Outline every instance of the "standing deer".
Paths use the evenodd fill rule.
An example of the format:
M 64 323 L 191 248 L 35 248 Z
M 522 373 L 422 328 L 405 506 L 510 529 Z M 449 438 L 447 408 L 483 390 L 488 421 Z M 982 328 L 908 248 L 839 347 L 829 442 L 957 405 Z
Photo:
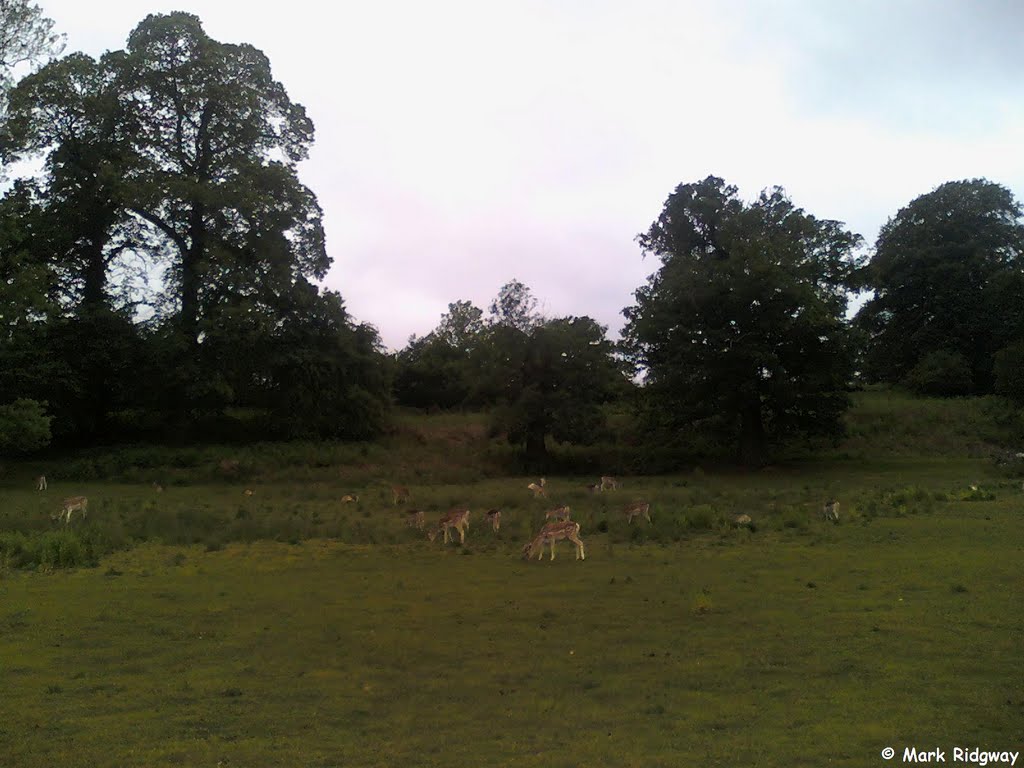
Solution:
M 839 513 L 840 505 L 838 501 L 834 500 L 829 500 L 824 504 L 822 512 L 824 519 L 830 521 L 838 523 L 839 519 Z
M 535 483 L 530 483 L 527 487 L 533 494 L 534 498 L 543 497 L 547 498 L 547 495 L 544 487 L 546 481 L 544 477 L 540 478 L 539 484 Z
M 569 520 L 571 510 L 568 505 L 562 505 L 545 513 L 545 520 L 565 521 Z
M 502 512 L 498 509 L 491 509 L 486 514 L 487 519 L 491 524 L 493 532 L 498 532 L 500 528 L 501 516 Z

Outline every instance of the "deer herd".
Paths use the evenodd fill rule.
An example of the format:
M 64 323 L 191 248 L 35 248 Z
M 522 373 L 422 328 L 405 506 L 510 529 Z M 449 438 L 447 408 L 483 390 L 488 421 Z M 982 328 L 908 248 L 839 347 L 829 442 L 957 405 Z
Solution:
M 575 545 L 577 561 L 585 559 L 585 548 L 580 535 L 580 523 L 570 519 L 572 511 L 570 505 L 562 504 L 545 512 L 545 524 L 522 549 L 523 558 L 542 558 L 545 546 L 550 545 L 550 560 L 555 558 L 555 543 L 565 539 Z M 404 514 L 408 526 L 424 532 L 432 543 L 440 534 L 444 543 L 454 542 L 453 531 L 458 533 L 460 544 L 464 544 L 471 514 L 469 509 L 457 508 L 441 516 L 437 523 L 428 528 L 425 510 L 409 509 Z M 70 525 L 73 513 L 78 512 L 83 519 L 87 516 L 88 500 L 86 496 L 73 496 L 64 499 L 60 510 L 51 513 L 51 520 L 63 522 L 64 526 Z M 648 523 L 652 522 L 649 502 L 637 500 L 625 506 L 621 512 L 630 526 L 636 517 L 643 517 Z M 598 483 L 586 486 L 591 493 L 600 493 L 617 490 L 621 487 L 617 478 L 602 475 Z M 407 487 L 393 484 L 390 488 L 393 506 L 410 502 L 412 495 Z M 821 514 L 824 520 L 838 524 L 840 503 L 831 498 L 823 506 Z M 548 499 L 546 478 L 541 477 L 538 482 L 530 482 L 526 487 L 535 498 Z M 493 507 L 484 516 L 495 534 L 500 530 L 502 511 Z M 742 514 L 733 517 L 733 525 L 753 527 L 750 515 Z M 47 491 L 48 485 L 45 475 L 36 477 L 35 486 L 37 491 Z M 229 472 L 237 469 L 237 463 L 224 460 L 218 468 Z M 359 495 L 347 494 L 341 498 L 341 503 L 357 503 Z M 153 487 L 158 492 L 163 492 L 163 487 L 154 482 Z M 246 488 L 245 495 L 252 495 L 252 491 Z
M 572 510 L 570 506 L 562 504 L 545 512 L 545 524 L 540 530 L 522 549 L 523 558 L 532 558 L 536 553 L 538 560 L 543 557 L 545 546 L 550 546 L 550 559 L 554 560 L 556 543 L 564 539 L 575 545 L 577 561 L 585 559 L 585 547 L 580 535 L 580 523 L 570 519 Z M 458 532 L 460 544 L 464 544 L 471 514 L 468 509 L 456 508 L 441 516 L 437 523 L 428 528 L 425 511 L 420 509 L 409 509 L 403 513 L 407 525 L 421 531 L 426 530 L 426 536 L 432 543 L 440 535 L 444 544 L 455 540 L 453 531 Z M 628 524 L 632 524 L 634 517 L 642 516 L 650 523 L 650 503 L 642 501 L 636 501 L 623 508 L 623 514 Z M 588 490 L 596 493 L 617 490 L 620 482 L 614 477 L 602 476 L 597 484 L 587 486 Z M 407 487 L 394 485 L 390 487 L 393 506 L 410 501 L 412 496 Z M 525 487 L 535 498 L 548 498 L 546 477 L 530 483 Z M 500 528 L 502 511 L 492 507 L 484 516 L 494 532 L 498 532 Z M 357 497 L 346 495 L 343 502 Z

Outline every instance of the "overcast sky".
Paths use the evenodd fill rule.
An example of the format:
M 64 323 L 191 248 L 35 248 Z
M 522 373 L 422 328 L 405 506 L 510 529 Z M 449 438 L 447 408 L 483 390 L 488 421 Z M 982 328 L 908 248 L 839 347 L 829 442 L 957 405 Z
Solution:
M 467 298 L 485 309 L 506 281 L 515 277 L 530 286 L 550 316 L 591 314 L 617 335 L 623 323 L 620 312 L 658 263 L 643 259 L 634 238 L 656 218 L 673 187 L 714 174 L 737 186 L 747 200 L 769 185 L 783 185 L 796 204 L 818 217 L 840 219 L 872 244 L 880 226 L 902 206 L 945 181 L 983 176 L 1024 197 L 1024 59 L 1018 39 L 1024 27 L 1024 5 L 1012 0 L 860 0 L 856 2 L 782 1 L 587 0 L 491 2 L 487 0 L 398 0 L 391 2 L 220 0 L 38 0 L 68 41 L 67 50 L 96 54 L 123 47 L 130 32 L 147 14 L 183 10 L 199 15 L 208 34 L 224 42 L 249 43 L 264 51 L 292 99 L 304 105 L 317 128 L 316 142 L 299 175 L 320 199 L 333 265 L 325 284 L 341 292 L 355 320 L 374 324 L 393 350 L 434 328 L 449 302 Z

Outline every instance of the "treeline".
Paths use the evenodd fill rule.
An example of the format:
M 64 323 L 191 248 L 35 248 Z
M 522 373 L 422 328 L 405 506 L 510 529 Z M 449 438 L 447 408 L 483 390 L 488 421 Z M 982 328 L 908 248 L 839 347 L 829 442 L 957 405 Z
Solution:
M 60 42 L 37 7 L 21 0 L 0 6 L 0 75 L 5 97 L 0 146 L 7 173 L 27 162 L 41 171 L 15 180 L 0 202 L 0 452 L 131 439 L 234 440 L 302 437 L 367 438 L 384 429 L 392 402 L 420 408 L 485 408 L 493 411 L 493 430 L 521 447 L 529 462 L 543 467 L 550 439 L 587 444 L 608 435 L 603 406 L 614 399 L 634 407 L 646 442 L 685 455 L 698 436 L 754 465 L 791 441 L 840 435 L 850 387 L 860 381 L 896 383 L 931 396 L 998 393 L 1024 402 L 1024 231 L 1019 204 L 1006 188 L 983 179 L 950 182 L 914 200 L 890 219 L 871 250 L 841 222 L 815 218 L 774 187 L 748 204 L 724 180 L 713 177 L 677 186 L 638 243 L 660 266 L 636 292 L 619 344 L 591 317 L 543 318 L 528 287 L 512 280 L 485 312 L 464 299 L 453 302 L 435 330 L 393 355 L 385 354 L 375 328 L 352 320 L 338 294 L 317 287 L 329 266 L 317 196 L 297 179 L 296 166 L 307 155 L 315 131 L 302 106 L 291 101 L 260 50 L 211 40 L 196 17 L 185 13 L 148 16 L 128 37 L 125 47 L 96 59 L 79 53 L 58 57 Z M 47 60 L 37 71 L 13 84 L 12 64 Z M 860 291 L 871 296 L 851 322 L 846 318 L 849 298 Z
M 757 466 L 789 442 L 840 437 L 852 387 L 872 381 L 900 385 L 922 395 L 949 396 L 996 393 L 1024 405 L 1024 234 L 1020 205 L 1006 188 L 983 179 L 949 182 L 914 200 L 888 221 L 871 250 L 841 222 L 818 219 L 796 206 L 780 187 L 765 191 L 751 204 L 740 199 L 736 188 L 715 177 L 677 186 L 648 230 L 637 238 L 644 253 L 658 259 L 661 267 L 635 292 L 636 303 L 622 311 L 627 319 L 621 343 L 604 347 L 610 362 L 622 364 L 642 385 L 624 388 L 609 377 L 578 388 L 572 396 L 597 401 L 625 393 L 638 414 L 645 444 L 682 457 L 709 451 Z M 495 406 L 498 426 L 511 405 L 514 413 L 546 414 L 551 422 L 564 412 L 556 394 L 574 378 L 569 367 L 543 376 L 523 363 L 505 371 L 495 366 L 495 352 L 484 352 L 494 335 L 500 301 L 492 309 L 492 325 L 479 325 L 481 311 L 465 301 L 453 303 L 439 327 L 425 338 L 415 339 L 399 354 L 395 394 L 400 403 L 421 407 Z M 603 429 L 600 409 L 592 410 L 583 436 L 593 440 Z M 847 319 L 849 298 L 860 291 L 871 296 L 852 320 Z M 553 355 L 571 362 L 582 348 L 562 340 Z M 543 456 L 539 425 L 530 456 Z M 594 344 L 604 343 L 604 329 L 594 325 Z M 508 381 L 505 390 L 479 385 L 488 381 Z M 517 382 L 530 383 L 532 390 L 516 395 Z M 543 348 L 539 339 L 528 336 L 525 345 Z M 522 430 L 507 433 L 520 443 Z

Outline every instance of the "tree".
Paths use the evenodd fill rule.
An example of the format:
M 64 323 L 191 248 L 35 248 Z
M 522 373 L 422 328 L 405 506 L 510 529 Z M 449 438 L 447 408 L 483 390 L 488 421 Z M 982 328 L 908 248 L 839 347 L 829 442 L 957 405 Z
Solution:
M 46 57 L 59 54 L 63 47 L 63 36 L 53 33 L 54 22 L 43 15 L 42 10 L 36 5 L 26 0 L 0 0 L 0 90 L 6 91 L 10 87 L 13 70 L 20 64 L 35 63 Z
M 55 286 L 59 286 L 59 311 L 53 313 L 36 350 L 57 363 L 58 368 L 75 374 L 43 377 L 38 390 L 51 403 L 62 439 L 76 434 L 92 441 L 105 430 L 110 412 L 133 404 L 132 371 L 137 369 L 142 346 L 132 318 L 134 307 L 129 296 L 111 286 L 112 274 L 125 275 L 141 244 L 138 228 L 127 215 L 124 182 L 133 161 L 127 144 L 136 131 L 121 107 L 115 85 L 121 54 L 109 54 L 99 61 L 77 53 L 51 63 L 23 80 L 11 91 L 3 145 L 8 159 L 34 159 L 41 156 L 46 175 L 40 195 L 42 216 L 33 236 L 37 248 L 45 247 Z
M 7 159 L 25 160 L 42 156 L 46 173 L 44 196 L 49 225 L 50 245 L 67 299 L 91 312 L 114 306 L 108 280 L 115 261 L 126 252 L 136 252 L 140 247 L 138 231 L 127 218 L 124 179 L 129 173 L 133 159 L 127 143 L 137 130 L 120 106 L 114 80 L 121 54 L 108 54 L 100 62 L 78 52 L 50 64 L 22 80 L 11 92 L 3 145 Z
M 537 310 L 537 301 L 527 286 L 514 279 L 502 287 L 499 294 L 489 307 L 491 324 L 502 325 L 519 330 L 523 332 L 528 332 L 542 322 L 543 318 Z
M 942 397 L 956 397 L 970 394 L 972 387 L 971 371 L 967 361 L 960 353 L 938 350 L 925 354 L 904 378 L 902 383 L 913 392 L 920 395 Z
M 367 439 L 379 433 L 389 408 L 389 383 L 386 378 L 382 347 L 378 333 L 373 326 L 353 324 L 339 295 L 335 292 L 311 290 L 296 295 L 295 305 L 268 338 L 261 339 L 260 347 L 266 354 L 266 377 L 260 383 L 276 434 L 289 438 L 330 438 Z
M 847 300 L 844 288 L 858 264 L 854 253 L 861 240 L 836 221 L 820 220 L 795 207 L 780 187 L 766 191 L 750 206 L 738 199 L 736 188 L 711 175 L 698 183 L 679 185 L 669 197 L 660 216 L 638 240 L 645 254 L 657 255 L 663 265 L 636 294 L 637 304 L 625 310 L 624 345 L 630 359 L 646 376 L 644 393 L 660 428 L 676 432 L 702 426 L 735 445 L 740 460 L 753 466 L 764 462 L 768 444 L 803 434 L 837 434 L 848 399 L 844 390 L 852 372 L 853 352 L 849 330 L 843 320 Z
M 433 333 L 437 338 L 452 348 L 466 354 L 471 354 L 479 343 L 481 334 L 484 328 L 483 317 L 483 311 L 468 301 L 457 301 L 448 305 L 448 312 L 442 316 L 439 325 Z
M 205 34 L 198 18 L 185 12 L 148 16 L 130 35 L 125 55 L 120 59 L 119 92 L 126 113 L 137 127 L 132 149 L 138 161 L 126 177 L 132 197 L 131 211 L 150 225 L 162 241 L 169 266 L 167 276 L 176 300 L 176 323 L 191 362 L 197 361 L 204 327 L 216 324 L 224 309 L 248 300 L 270 308 L 288 303 L 287 293 L 306 290 L 309 279 L 322 279 L 330 262 L 325 250 L 321 211 L 313 193 L 298 181 L 295 165 L 307 156 L 314 129 L 302 106 L 291 102 L 283 86 L 273 79 L 266 55 L 251 46 L 219 43 Z
M 990 392 L 993 384 L 992 363 L 994 352 L 1024 335 L 1024 230 L 1020 205 L 1008 189 L 984 179 L 947 182 L 901 209 L 882 229 L 864 278 L 875 293 L 858 314 L 857 323 L 868 335 L 866 374 L 872 379 L 893 382 L 901 380 L 927 355 L 941 351 L 961 355 L 967 362 L 976 390 Z
M 395 400 L 404 405 L 422 408 L 454 408 L 471 403 L 479 404 L 478 383 L 480 378 L 481 346 L 485 329 L 482 310 L 468 301 L 457 301 L 448 305 L 448 312 L 442 316 L 438 327 L 424 337 L 412 337 L 406 347 L 397 356 L 397 371 L 394 382 Z
M 543 321 L 526 332 L 510 326 L 495 326 L 486 341 L 492 350 L 485 374 L 500 397 L 494 416 L 494 429 L 506 434 L 511 443 L 522 446 L 526 463 L 542 471 L 548 462 L 547 437 L 584 444 L 595 441 L 605 423 L 601 405 L 610 399 L 620 385 L 623 374 L 613 357 L 614 346 L 606 337 L 606 329 L 590 317 L 567 317 Z

